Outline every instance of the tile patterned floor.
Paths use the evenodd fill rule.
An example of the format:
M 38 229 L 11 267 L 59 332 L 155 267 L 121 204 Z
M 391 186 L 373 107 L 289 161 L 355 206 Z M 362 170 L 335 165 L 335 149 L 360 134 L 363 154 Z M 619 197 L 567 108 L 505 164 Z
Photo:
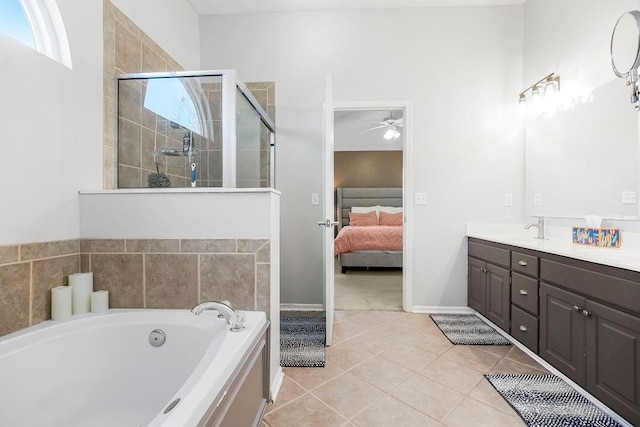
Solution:
M 391 426 L 396 427 L 423 426 L 525 426 L 520 418 L 484 378 L 484 373 L 545 373 L 545 369 L 514 346 L 452 346 L 427 315 L 390 311 L 337 311 L 334 325 L 334 344 L 327 349 L 326 368 L 284 368 L 285 378 L 276 402 L 269 405 L 263 421 L 263 427 L 310 426 L 328 427 L 339 426 Z

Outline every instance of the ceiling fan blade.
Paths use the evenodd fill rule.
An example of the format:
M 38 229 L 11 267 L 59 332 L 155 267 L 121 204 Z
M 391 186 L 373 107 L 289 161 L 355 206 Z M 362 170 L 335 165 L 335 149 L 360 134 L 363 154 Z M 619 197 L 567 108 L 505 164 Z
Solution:
M 357 133 L 363 133 L 371 131 L 378 129 L 385 128 L 388 126 L 384 125 L 380 125 L 382 126 L 378 126 L 371 128 L 360 131 Z

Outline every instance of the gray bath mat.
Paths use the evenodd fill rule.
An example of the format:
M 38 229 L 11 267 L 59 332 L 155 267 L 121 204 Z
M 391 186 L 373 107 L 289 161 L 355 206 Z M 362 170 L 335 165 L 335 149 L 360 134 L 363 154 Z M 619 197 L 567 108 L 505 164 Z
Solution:
M 432 314 L 430 316 L 452 344 L 473 345 L 510 345 L 511 343 L 482 320 L 474 314 Z
M 591 426 L 596 427 L 621 427 L 620 423 L 602 411 L 558 377 L 554 375 L 488 374 L 484 376 L 492 385 L 515 410 L 529 427 L 568 427 L 572 426 L 581 427 Z
M 280 365 L 284 367 L 325 367 L 325 317 L 282 317 L 280 325 Z

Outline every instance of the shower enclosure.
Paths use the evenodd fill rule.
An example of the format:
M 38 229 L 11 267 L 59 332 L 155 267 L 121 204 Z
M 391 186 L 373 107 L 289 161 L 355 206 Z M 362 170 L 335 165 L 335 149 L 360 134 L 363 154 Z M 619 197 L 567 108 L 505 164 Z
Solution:
M 274 186 L 275 125 L 266 110 L 270 108 L 260 103 L 234 70 L 124 74 L 117 77 L 118 113 L 117 151 L 118 188 L 171 188 L 208 187 L 243 188 L 266 188 Z

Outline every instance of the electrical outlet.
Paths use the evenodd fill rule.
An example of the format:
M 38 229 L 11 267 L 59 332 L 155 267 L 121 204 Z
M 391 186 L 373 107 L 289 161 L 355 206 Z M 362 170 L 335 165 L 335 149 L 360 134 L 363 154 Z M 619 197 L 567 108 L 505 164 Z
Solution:
M 513 204 L 513 194 L 511 193 L 505 193 L 504 196 L 504 206 L 512 206 Z
M 311 204 L 315 206 L 315 205 L 319 205 L 319 193 L 312 193 L 311 198 Z
M 636 196 L 636 192 L 632 191 L 624 191 L 626 192 L 622 192 L 622 203 L 625 204 L 635 204 L 637 203 Z
M 538 206 L 542 206 L 542 194 L 540 193 L 533 193 L 533 206 L 540 207 Z
M 415 204 L 418 205 L 426 205 L 427 203 L 427 193 L 415 193 Z

